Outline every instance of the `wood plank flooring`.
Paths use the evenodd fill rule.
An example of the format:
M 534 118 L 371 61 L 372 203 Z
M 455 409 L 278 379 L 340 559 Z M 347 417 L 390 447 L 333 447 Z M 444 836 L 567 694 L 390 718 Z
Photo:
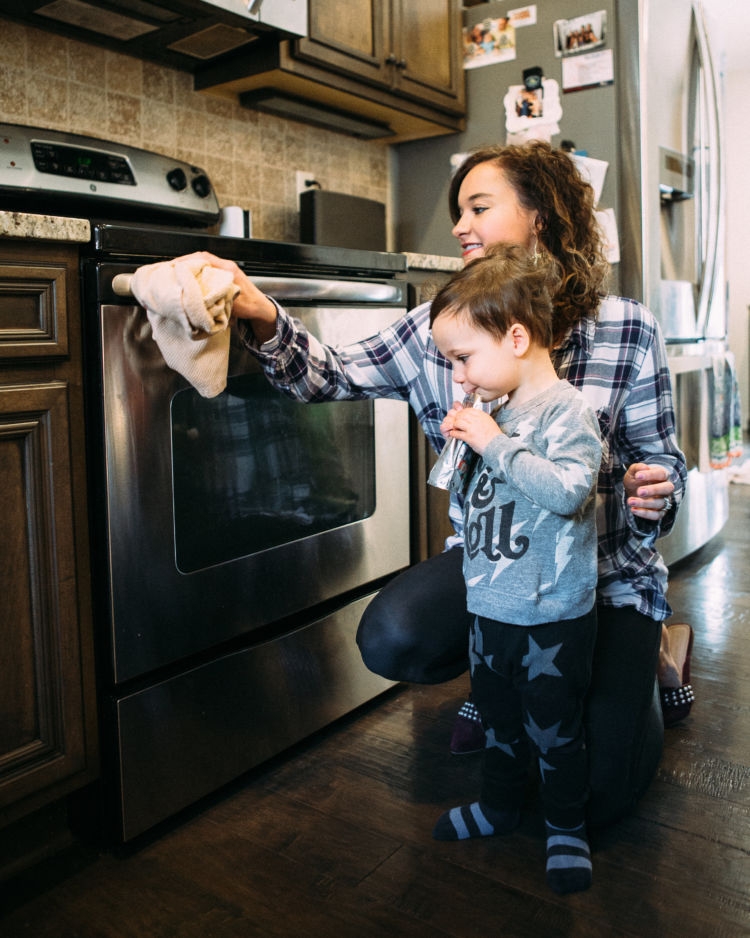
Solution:
M 632 816 L 593 839 L 594 884 L 590 891 L 565 898 L 554 895 L 544 882 L 544 844 L 541 815 L 532 807 L 518 831 L 507 837 L 456 844 L 436 843 L 430 836 L 435 819 L 445 808 L 474 798 L 478 788 L 479 759 L 449 755 L 448 742 L 454 714 L 468 687 L 465 678 L 437 687 L 400 687 L 230 787 L 134 849 L 117 853 L 81 846 L 6 885 L 0 896 L 0 934 L 5 938 L 193 938 L 436 938 L 594 936 L 737 938 L 750 932 L 750 485 L 731 485 L 731 521 L 710 544 L 672 569 L 669 593 L 677 621 L 690 621 L 695 631 L 692 674 L 697 700 L 689 719 L 666 733 L 666 748 L 656 780 Z

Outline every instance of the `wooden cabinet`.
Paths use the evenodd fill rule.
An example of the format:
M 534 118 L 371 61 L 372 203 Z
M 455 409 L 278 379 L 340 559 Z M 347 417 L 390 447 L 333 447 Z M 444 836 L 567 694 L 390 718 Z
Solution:
M 258 46 L 197 71 L 194 77 L 195 89 L 236 98 L 260 110 L 272 110 L 269 101 L 274 98 L 277 114 L 280 99 L 297 102 L 300 119 L 325 125 L 326 111 L 352 115 L 382 125 L 382 133 L 371 133 L 396 143 L 464 130 L 465 99 L 461 33 L 461 6 L 459 0 L 352 0 L 344 5 L 333 0 L 309 0 L 309 35 L 305 38 Z
M 294 56 L 381 87 L 394 93 L 462 116 L 465 108 L 460 36 L 461 26 L 456 4 L 450 0 L 421 0 L 417 3 L 400 0 L 353 0 L 345 5 L 333 0 L 313 0 L 310 5 L 309 37 L 294 42 Z
M 0 514 L 3 530 L 0 571 L 0 829 L 94 779 L 97 772 L 96 718 L 89 574 L 82 380 L 81 323 L 76 246 L 0 239 Z

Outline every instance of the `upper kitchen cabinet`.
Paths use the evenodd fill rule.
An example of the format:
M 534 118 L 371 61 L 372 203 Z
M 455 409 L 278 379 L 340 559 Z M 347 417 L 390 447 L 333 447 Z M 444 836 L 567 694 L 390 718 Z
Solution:
M 458 0 L 421 0 L 420 4 L 399 0 L 354 0 L 344 5 L 334 0 L 310 0 L 308 37 L 255 46 L 248 54 L 239 53 L 195 72 L 195 89 L 239 98 L 245 105 L 362 137 L 383 137 L 394 143 L 462 131 L 465 111 L 464 77 L 461 50 L 461 8 Z
M 344 7 L 336 0 L 312 0 L 310 7 L 309 37 L 295 42 L 295 56 L 303 61 L 311 62 L 421 102 L 461 116 L 465 110 L 462 62 L 460 58 L 460 21 L 457 17 L 457 5 L 451 0 L 421 0 L 418 4 L 404 0 L 353 0 Z

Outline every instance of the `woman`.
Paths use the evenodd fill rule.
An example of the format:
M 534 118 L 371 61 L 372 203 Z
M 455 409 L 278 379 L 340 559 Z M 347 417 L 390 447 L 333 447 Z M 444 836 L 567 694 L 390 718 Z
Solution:
M 599 534 L 598 636 L 586 717 L 590 767 L 589 823 L 608 824 L 627 812 L 648 786 L 661 756 L 663 729 L 655 679 L 663 620 L 672 612 L 665 599 L 667 570 L 654 546 L 657 537 L 670 531 L 686 482 L 685 462 L 675 442 L 671 387 L 663 339 L 652 315 L 637 302 L 603 295 L 608 267 L 593 210 L 593 192 L 567 154 L 539 141 L 520 146 L 482 148 L 468 157 L 452 180 L 449 197 L 453 228 L 467 263 L 494 243 L 514 243 L 553 255 L 561 269 L 563 286 L 555 299 L 557 330 L 553 358 L 558 374 L 580 388 L 598 415 L 605 448 L 598 485 L 597 525 Z M 321 345 L 269 298 L 263 295 L 232 262 L 206 255 L 213 264 L 233 270 L 240 292 L 233 307 L 241 335 L 277 388 L 301 400 L 357 399 L 382 396 L 408 400 L 436 451 L 443 447 L 440 424 L 456 397 L 448 364 L 431 341 L 427 302 L 378 335 L 340 350 Z M 449 512 L 456 533 L 442 554 L 410 568 L 387 585 L 367 608 L 359 627 L 358 645 L 369 669 L 394 680 L 436 683 L 454 678 L 466 670 L 469 620 L 462 574 L 462 505 L 453 495 Z

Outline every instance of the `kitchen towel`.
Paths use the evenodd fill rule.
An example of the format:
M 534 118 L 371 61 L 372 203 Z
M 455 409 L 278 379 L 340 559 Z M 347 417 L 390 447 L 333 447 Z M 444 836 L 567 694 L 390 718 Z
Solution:
M 203 397 L 212 398 L 223 391 L 227 382 L 230 336 L 229 324 L 233 300 L 239 291 L 230 272 L 208 265 L 197 253 L 178 260 L 142 266 L 136 270 L 130 283 L 130 291 L 146 310 L 154 338 L 167 365 L 185 377 Z
M 708 379 L 710 427 L 710 461 L 712 468 L 723 468 L 729 465 L 733 459 L 743 456 L 742 425 L 739 390 L 733 353 L 728 353 L 713 357 L 712 366 L 708 371 Z

